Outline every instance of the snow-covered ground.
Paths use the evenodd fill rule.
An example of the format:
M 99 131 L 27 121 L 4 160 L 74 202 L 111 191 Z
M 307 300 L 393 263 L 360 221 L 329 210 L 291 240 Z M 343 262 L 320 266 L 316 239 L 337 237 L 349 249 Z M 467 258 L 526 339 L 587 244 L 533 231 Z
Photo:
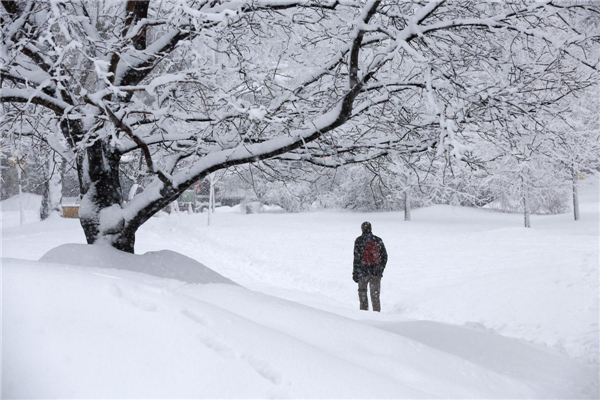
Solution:
M 581 190 L 581 221 L 574 222 L 571 215 L 532 216 L 532 229 L 521 228 L 523 216 L 439 205 L 414 211 L 412 222 L 405 222 L 401 213 L 320 212 L 300 214 L 250 214 L 219 212 L 206 227 L 206 215 L 182 214 L 151 219 L 137 234 L 136 257 L 105 248 L 62 244 L 86 242 L 77 221 L 57 218 L 20 226 L 14 210 L 2 204 L 2 398 L 172 397 L 232 398 L 598 398 L 599 306 L 599 185 L 594 177 Z M 382 283 L 382 314 L 359 311 L 356 285 L 351 278 L 353 242 L 364 219 L 372 222 L 374 233 L 384 239 L 390 258 Z

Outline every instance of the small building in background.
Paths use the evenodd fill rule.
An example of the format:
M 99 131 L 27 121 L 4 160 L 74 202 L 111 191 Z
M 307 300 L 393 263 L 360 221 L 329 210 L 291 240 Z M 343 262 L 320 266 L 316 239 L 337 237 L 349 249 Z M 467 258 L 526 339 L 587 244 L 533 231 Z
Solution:
M 79 218 L 79 201 L 80 201 L 79 197 L 63 197 L 61 203 L 63 215 L 63 218 Z

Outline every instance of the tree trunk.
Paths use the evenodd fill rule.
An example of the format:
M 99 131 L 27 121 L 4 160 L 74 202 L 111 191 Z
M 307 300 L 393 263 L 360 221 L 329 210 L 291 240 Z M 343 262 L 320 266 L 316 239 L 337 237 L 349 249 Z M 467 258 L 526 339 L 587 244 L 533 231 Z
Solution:
M 44 220 L 48 218 L 51 214 L 50 197 L 50 190 L 49 188 L 50 184 L 49 179 L 47 179 L 44 185 L 40 210 L 40 220 Z
M 405 191 L 404 202 L 404 220 L 407 221 L 411 221 L 411 207 L 410 194 L 408 190 Z
M 18 177 L 19 199 L 19 204 L 20 226 L 24 226 L 24 214 L 23 205 L 22 184 L 22 169 L 21 165 L 18 165 L 17 168 Z
M 210 188 L 211 208 L 211 212 L 215 213 L 216 204 L 215 206 L 216 201 L 215 196 L 215 190 L 214 183 L 215 185 L 214 177 L 214 173 L 211 173 L 210 176 Z
M 54 152 L 51 152 L 48 157 L 46 180 L 44 187 L 42 202 L 42 206 L 40 212 L 40 216 L 42 220 L 47 219 L 51 214 L 55 212 L 62 216 L 61 199 L 62 201 L 62 179 L 64 163 L 62 159 L 58 157 Z
M 155 197 L 140 200 L 139 206 L 125 213 L 122 208 L 123 198 L 119 175 L 119 166 L 121 155 L 110 143 L 109 138 L 105 141 L 97 140 L 77 156 L 77 165 L 82 197 L 79 212 L 80 222 L 85 234 L 88 244 L 104 243 L 124 252 L 134 253 L 135 238 L 136 230 L 153 215 L 178 199 L 182 192 L 197 179 L 190 179 L 189 185 L 182 185 L 176 188 L 165 185 L 161 182 L 155 182 L 157 192 Z
M 526 228 L 530 228 L 530 223 L 529 202 L 529 196 L 527 182 L 525 178 L 526 177 L 522 177 L 523 204 L 524 210 L 524 225 Z
M 85 234 L 88 244 L 105 243 L 124 251 L 133 253 L 134 249 L 135 235 L 138 225 L 125 227 L 125 219 L 121 212 L 122 194 L 119 176 L 119 164 L 121 155 L 105 141 L 98 140 L 87 148 L 85 153 L 80 153 L 77 160 L 78 171 L 82 196 L 79 212 L 80 222 Z
M 209 203 L 207 211 L 207 225 L 210 226 L 211 224 L 211 215 L 213 212 L 214 195 L 213 186 L 214 183 L 213 178 L 213 174 L 210 174 L 209 177 L 210 184 L 209 191 Z
M 574 167 L 572 169 L 572 182 L 573 202 L 574 220 L 577 221 L 580 219 L 579 205 L 578 188 L 578 175 Z

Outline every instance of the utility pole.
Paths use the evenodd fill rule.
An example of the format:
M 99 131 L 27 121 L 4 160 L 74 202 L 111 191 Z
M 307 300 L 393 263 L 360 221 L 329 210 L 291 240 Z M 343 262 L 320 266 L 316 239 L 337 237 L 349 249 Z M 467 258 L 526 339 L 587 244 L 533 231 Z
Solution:
M 578 183 L 579 175 L 576 170 L 574 164 L 572 167 L 572 186 L 573 202 L 574 220 L 577 221 L 580 219 L 579 204 Z

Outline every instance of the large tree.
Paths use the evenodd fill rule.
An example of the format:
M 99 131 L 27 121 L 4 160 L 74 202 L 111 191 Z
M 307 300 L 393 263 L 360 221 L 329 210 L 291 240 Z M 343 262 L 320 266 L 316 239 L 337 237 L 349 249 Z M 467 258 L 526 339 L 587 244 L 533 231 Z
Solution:
M 96 2 L 71 0 L 50 2 L 2 2 L 2 101 L 4 108 L 3 132 L 16 140 L 23 135 L 39 135 L 53 150 L 76 163 L 82 196 L 80 218 L 88 243 L 104 242 L 124 251 L 133 252 L 136 230 L 151 216 L 178 197 L 186 188 L 215 170 L 264 159 L 299 160 L 329 166 L 372 159 L 394 150 L 406 153 L 432 151 L 469 161 L 471 157 L 464 131 L 511 119 L 548 105 L 595 80 L 599 62 L 589 55 L 598 38 L 581 30 L 577 21 L 599 12 L 595 6 L 557 2 L 413 2 L 267 1 L 233 2 L 213 0 L 157 2 L 144 1 Z M 119 182 L 120 164 L 142 158 L 151 182 L 126 203 Z M 31 129 L 39 118 L 52 118 L 56 128 L 41 132 Z

